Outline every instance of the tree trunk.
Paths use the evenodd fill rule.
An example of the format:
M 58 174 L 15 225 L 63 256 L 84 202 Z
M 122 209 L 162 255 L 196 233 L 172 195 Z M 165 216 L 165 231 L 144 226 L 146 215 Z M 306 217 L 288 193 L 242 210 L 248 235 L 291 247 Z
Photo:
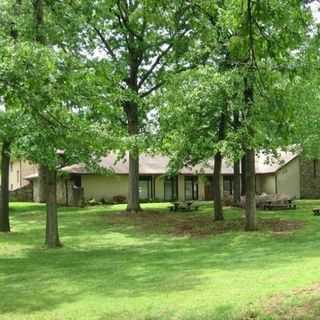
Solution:
M 255 175 L 255 151 L 253 148 L 252 150 L 248 150 L 246 153 L 246 184 L 247 188 L 246 193 L 246 225 L 245 230 L 248 231 L 254 231 L 257 229 L 256 214 L 256 208 Z
M 48 192 L 47 197 L 47 204 L 46 239 L 46 244 L 48 248 L 53 248 L 62 247 L 59 239 L 58 224 L 57 206 L 56 189 L 56 170 L 47 168 L 47 188 Z
M 139 150 L 138 146 L 134 142 L 134 146 L 129 152 L 129 167 L 128 196 L 128 200 L 127 211 L 131 213 L 136 213 L 141 211 L 139 200 Z M 134 139 L 138 133 L 138 109 L 136 104 L 131 102 L 125 103 L 125 110 L 127 115 L 128 123 L 128 135 Z
M 220 185 L 221 177 L 222 156 L 220 152 L 219 152 L 215 155 L 214 160 L 214 165 L 213 182 L 212 180 L 213 188 L 214 209 L 214 220 L 217 221 L 222 221 L 224 220 L 223 209 L 223 201 L 221 193 L 221 183 Z
M 38 169 L 39 175 L 39 202 L 42 203 L 46 203 L 47 199 L 48 190 L 47 189 L 47 181 L 48 169 L 47 167 L 43 165 L 39 165 L 39 171 Z
M 248 37 L 248 48 L 249 68 L 247 76 L 244 79 L 244 98 L 246 106 L 246 116 L 248 124 L 249 141 L 254 138 L 255 132 L 253 123 L 251 123 L 254 104 L 254 91 L 255 63 L 254 50 L 255 52 L 254 43 L 254 37 L 253 24 L 254 24 L 252 0 L 248 0 L 247 3 Z M 246 225 L 245 227 L 246 231 L 253 231 L 257 229 L 256 214 L 255 167 L 255 149 L 249 144 L 246 148 Z
M 234 206 L 240 206 L 241 198 L 241 185 L 240 166 L 240 162 L 239 160 L 234 162 L 234 177 L 233 186 L 234 184 L 233 193 L 233 198 Z
M 1 192 L 0 203 L 0 232 L 10 232 L 9 208 L 9 180 L 10 158 L 10 142 L 3 142 L 2 146 L 1 155 L 1 189 L 0 194 Z
M 244 155 L 241 160 L 241 195 L 244 196 L 246 195 L 246 159 L 245 155 Z

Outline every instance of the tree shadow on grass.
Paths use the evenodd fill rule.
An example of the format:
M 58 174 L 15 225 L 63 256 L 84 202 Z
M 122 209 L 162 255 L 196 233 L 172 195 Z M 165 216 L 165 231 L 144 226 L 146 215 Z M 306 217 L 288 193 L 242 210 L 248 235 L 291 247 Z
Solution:
M 6 239 L 9 244 L 23 244 L 28 243 L 31 247 L 22 250 L 20 254 L 0 257 L 0 309 L 2 313 L 30 313 L 38 311 L 50 311 L 56 309 L 61 303 L 72 303 L 91 294 L 107 298 L 135 298 L 155 295 L 160 292 L 167 294 L 191 291 L 212 280 L 207 275 L 208 270 L 215 272 L 263 271 L 276 267 L 289 265 L 300 259 L 317 257 L 320 243 L 320 234 L 309 235 L 304 232 L 275 238 L 272 234 L 233 232 L 206 239 L 173 238 L 169 236 L 141 233 L 129 225 L 116 226 L 101 223 L 100 213 L 87 216 L 87 214 L 73 212 L 63 215 L 61 232 L 65 247 L 59 250 L 47 251 L 39 246 L 43 234 L 38 225 L 31 224 L 21 225 L 23 232 Z M 233 310 L 233 305 L 223 305 L 213 312 L 217 314 L 228 314 Z M 22 224 L 28 219 L 24 217 L 18 221 Z

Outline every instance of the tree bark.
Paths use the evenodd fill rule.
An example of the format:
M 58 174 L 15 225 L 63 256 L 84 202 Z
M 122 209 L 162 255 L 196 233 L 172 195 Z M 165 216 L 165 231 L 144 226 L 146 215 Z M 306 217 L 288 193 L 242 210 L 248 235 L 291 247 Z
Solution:
M 57 207 L 56 188 L 56 169 L 51 169 L 46 166 L 40 165 L 39 170 L 39 182 L 40 198 L 40 202 L 46 202 L 47 215 L 46 222 L 46 228 L 45 243 L 48 248 L 56 248 L 62 246 L 59 240 L 58 225 Z M 43 31 L 44 21 L 44 4 L 43 0 L 35 0 L 33 3 L 34 12 L 35 34 L 35 41 L 44 46 L 46 45 L 46 40 L 45 35 Z
M 244 196 L 246 195 L 246 159 L 245 155 L 244 155 L 241 160 L 241 195 Z
M 10 158 L 10 143 L 5 141 L 2 145 L 1 156 L 1 188 L 0 195 L 1 193 L 0 200 L 0 232 L 10 232 L 9 206 L 9 180 Z
M 219 152 L 215 155 L 214 160 L 214 165 L 213 182 L 212 180 L 213 188 L 214 209 L 214 220 L 217 221 L 222 221 L 224 220 L 223 209 L 223 201 L 221 193 L 221 183 L 220 185 L 221 177 L 222 157 L 221 153 Z
M 246 222 L 245 231 L 253 231 L 257 229 L 256 214 L 256 198 L 255 175 L 255 149 L 249 146 L 246 148 L 245 161 L 245 171 L 246 195 Z M 254 97 L 254 89 L 252 83 L 246 78 L 244 79 L 245 85 L 244 97 L 247 109 L 247 116 L 249 120 L 252 112 Z M 249 136 L 253 138 L 254 136 L 254 130 L 251 123 L 248 127 Z
M 136 213 L 142 210 L 141 209 L 139 199 L 139 149 L 137 145 L 133 145 L 135 146 L 129 151 L 129 161 L 128 194 L 128 200 L 127 211 L 131 213 Z M 135 138 L 138 133 L 138 108 L 136 104 L 128 101 L 125 105 L 125 110 L 127 115 L 128 123 L 128 133 L 130 137 Z
M 246 193 L 246 223 L 245 230 L 248 231 L 254 231 L 257 229 L 256 214 L 256 208 L 255 175 L 255 151 L 253 148 L 252 150 L 248 150 L 246 153 L 246 168 L 247 166 L 246 175 L 246 184 L 247 188 Z
M 233 198 L 234 206 L 240 206 L 241 198 L 241 183 L 240 166 L 240 162 L 239 160 L 234 162 L 234 177 L 233 186 L 234 184 L 233 193 Z
M 47 189 L 47 179 L 48 169 L 47 167 L 43 165 L 39 165 L 39 170 L 38 168 L 39 176 L 39 202 L 42 203 L 46 203 L 47 199 L 48 190 Z
M 47 220 L 46 227 L 46 244 L 48 248 L 53 248 L 62 247 L 59 239 L 58 224 L 57 206 L 56 191 L 56 170 L 47 168 L 47 188 L 48 192 L 47 197 L 47 217 L 46 222 Z

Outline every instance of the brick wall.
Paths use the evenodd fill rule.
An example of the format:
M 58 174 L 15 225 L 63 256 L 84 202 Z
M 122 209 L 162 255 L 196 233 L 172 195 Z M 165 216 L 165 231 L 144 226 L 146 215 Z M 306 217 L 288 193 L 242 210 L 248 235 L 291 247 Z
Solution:
M 320 198 L 320 160 L 309 160 L 301 158 L 300 159 L 300 182 L 301 198 Z

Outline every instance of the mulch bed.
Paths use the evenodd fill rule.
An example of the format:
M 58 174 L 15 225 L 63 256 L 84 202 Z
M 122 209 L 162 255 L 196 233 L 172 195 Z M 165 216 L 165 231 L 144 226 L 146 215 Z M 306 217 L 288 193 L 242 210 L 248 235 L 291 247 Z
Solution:
M 115 225 L 127 225 L 136 227 L 150 233 L 159 233 L 170 234 L 178 236 L 188 236 L 197 237 L 215 235 L 229 232 L 244 231 L 245 222 L 244 219 L 237 219 L 218 222 L 213 221 L 212 217 L 205 215 L 194 214 L 190 213 L 186 214 L 180 213 L 176 214 L 172 213 L 165 213 L 150 211 L 145 211 L 135 214 L 131 214 L 124 212 L 103 216 L 107 223 Z M 303 227 L 304 223 L 300 221 L 273 219 L 259 219 L 258 221 L 259 231 L 267 231 L 276 234 L 287 234 Z

